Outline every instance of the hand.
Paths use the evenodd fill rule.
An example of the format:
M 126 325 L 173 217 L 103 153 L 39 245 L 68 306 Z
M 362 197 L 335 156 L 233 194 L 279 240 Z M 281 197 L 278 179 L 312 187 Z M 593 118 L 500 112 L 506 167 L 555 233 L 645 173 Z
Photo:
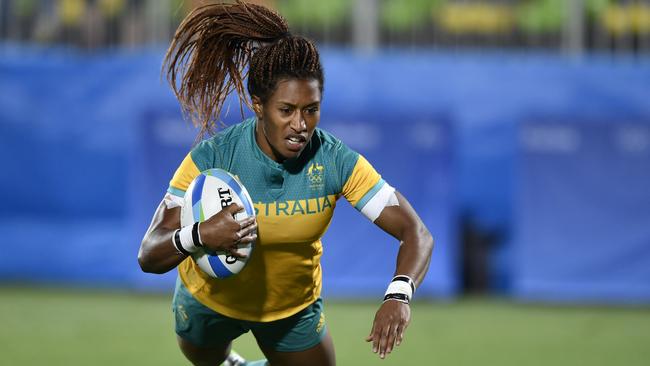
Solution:
M 410 322 L 410 308 L 409 304 L 394 300 L 388 300 L 382 304 L 375 316 L 372 329 L 365 341 L 372 342 L 372 351 L 379 354 L 380 358 L 384 359 L 387 353 L 391 353 L 395 345 L 400 345 L 403 339 L 403 335 Z
M 233 203 L 223 209 L 218 213 L 203 222 L 199 226 L 199 231 L 201 239 L 205 248 L 212 251 L 224 251 L 237 258 L 245 258 L 246 256 L 237 252 L 238 245 L 254 242 L 257 238 L 255 231 L 258 228 L 254 217 L 249 217 L 240 221 L 234 220 L 234 215 L 245 208 Z

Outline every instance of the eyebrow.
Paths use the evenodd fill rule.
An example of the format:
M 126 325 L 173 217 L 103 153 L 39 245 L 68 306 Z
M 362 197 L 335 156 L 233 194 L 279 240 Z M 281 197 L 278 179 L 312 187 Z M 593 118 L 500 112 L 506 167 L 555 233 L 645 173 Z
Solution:
M 295 108 L 296 106 L 295 104 L 285 101 L 279 101 L 276 103 L 281 104 L 283 104 L 288 106 L 293 107 Z M 320 101 L 316 101 L 304 106 L 307 107 L 312 107 L 320 104 Z

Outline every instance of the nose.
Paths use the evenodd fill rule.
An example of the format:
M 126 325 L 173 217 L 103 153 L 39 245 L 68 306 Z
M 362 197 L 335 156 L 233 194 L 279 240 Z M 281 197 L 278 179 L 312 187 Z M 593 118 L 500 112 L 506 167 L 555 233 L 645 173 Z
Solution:
M 298 111 L 300 112 L 296 113 L 296 117 L 292 119 L 290 126 L 294 131 L 299 132 L 305 131 L 307 129 L 307 125 L 302 112 Z

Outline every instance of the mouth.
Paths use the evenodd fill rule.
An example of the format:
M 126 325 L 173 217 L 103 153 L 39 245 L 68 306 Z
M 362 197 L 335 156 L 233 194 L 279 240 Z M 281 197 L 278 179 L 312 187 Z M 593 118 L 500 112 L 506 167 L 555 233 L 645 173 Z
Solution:
M 307 137 L 305 135 L 301 134 L 291 134 L 285 139 L 287 147 L 290 151 L 297 152 L 301 151 L 304 147 L 305 146 L 307 141 Z

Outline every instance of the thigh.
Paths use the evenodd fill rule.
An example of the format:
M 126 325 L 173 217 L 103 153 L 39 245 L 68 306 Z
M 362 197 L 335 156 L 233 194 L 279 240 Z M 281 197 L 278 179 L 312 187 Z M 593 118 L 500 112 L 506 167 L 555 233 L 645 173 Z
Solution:
M 284 351 L 277 351 L 271 347 L 260 344 L 259 345 L 271 366 L 300 366 L 304 365 L 317 366 L 336 366 L 334 348 L 330 333 L 328 331 L 318 344 L 308 349 L 301 351 L 288 352 Z
M 230 352 L 232 343 L 223 344 L 219 344 L 207 347 L 203 347 L 197 346 L 184 339 L 177 335 L 177 341 L 182 352 L 189 361 L 195 366 L 214 366 L 219 365 L 226 359 Z
M 233 340 L 249 330 L 246 322 L 230 318 L 216 312 L 197 301 L 179 280 L 176 287 L 172 307 L 175 319 L 175 330 L 178 337 L 178 343 L 184 355 L 195 365 L 209 364 L 213 366 L 218 365 L 227 357 Z
M 252 331 L 260 347 L 272 366 L 279 365 L 334 365 L 334 348 L 325 321 L 322 299 L 318 299 L 312 304 L 298 313 L 288 318 L 268 323 L 256 323 L 251 326 Z

